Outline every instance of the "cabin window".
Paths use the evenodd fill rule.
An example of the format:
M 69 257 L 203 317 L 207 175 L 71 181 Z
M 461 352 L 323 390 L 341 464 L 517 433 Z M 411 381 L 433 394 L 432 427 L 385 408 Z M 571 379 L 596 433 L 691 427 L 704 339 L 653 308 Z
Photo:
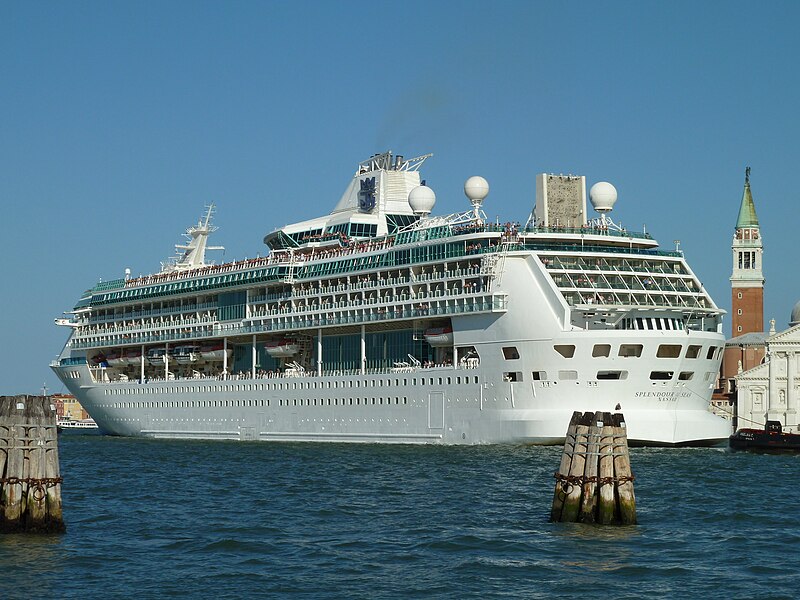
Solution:
M 687 359 L 695 359 L 699 356 L 702 346 L 698 345 L 689 345 L 687 349 L 686 356 Z
M 652 371 L 650 374 L 650 380 L 668 380 L 672 379 L 673 373 L 672 371 Z
M 502 349 L 505 360 L 515 360 L 520 358 L 519 354 L 516 347 L 503 347 Z
M 536 381 L 543 380 L 547 380 L 547 375 L 545 371 L 533 371 L 532 374 L 532 379 Z
M 621 380 L 627 379 L 628 372 L 626 371 L 603 370 L 597 372 L 596 379 L 601 380 Z
M 573 358 L 575 351 L 575 345 L 554 345 L 554 350 L 560 354 L 565 358 Z
M 578 375 L 576 370 L 559 370 L 558 374 L 560 380 L 577 380 Z
M 503 380 L 506 382 L 521 382 L 523 379 L 522 372 L 505 372 L 503 375 Z
M 684 381 L 688 381 L 692 379 L 694 374 L 694 372 L 681 372 L 679 375 L 679 380 Z
M 708 349 L 706 357 L 708 360 L 712 360 L 714 356 L 714 353 L 717 347 L 711 346 Z
M 639 344 L 621 344 L 618 352 L 618 356 L 623 357 L 641 357 L 643 345 Z
M 657 354 L 657 358 L 678 358 L 680 355 L 682 347 L 681 345 L 671 344 L 663 344 L 658 347 Z
M 593 346 L 592 357 L 609 357 L 611 345 L 607 344 L 597 344 Z

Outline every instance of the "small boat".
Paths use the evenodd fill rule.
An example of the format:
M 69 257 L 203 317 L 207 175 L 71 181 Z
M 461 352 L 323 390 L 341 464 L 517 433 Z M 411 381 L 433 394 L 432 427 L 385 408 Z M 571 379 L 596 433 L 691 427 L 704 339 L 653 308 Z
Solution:
M 452 346 L 454 342 L 452 327 L 448 327 L 430 328 L 425 331 L 424 336 L 429 345 L 433 347 L 441 347 Z
M 178 364 L 189 364 L 197 361 L 200 357 L 200 350 L 199 346 L 187 345 L 183 346 L 176 346 L 171 352 L 171 356 Z
M 265 342 L 265 348 L 267 352 L 271 357 L 280 358 L 286 358 L 296 355 L 299 351 L 299 346 L 295 340 L 285 339 L 275 340 Z
M 132 365 L 141 365 L 141 351 L 137 349 L 128 349 L 123 352 L 122 356 L 123 364 Z
M 786 433 L 782 432 L 782 424 L 778 421 L 767 421 L 765 429 L 741 429 L 729 437 L 729 445 L 732 450 L 767 452 L 800 452 L 800 434 Z
M 67 431 L 72 432 L 99 433 L 99 428 L 95 421 L 90 418 L 77 420 L 68 418 L 58 418 L 57 423 L 57 428 L 59 432 Z
M 205 345 L 200 348 L 200 354 L 201 358 L 207 361 L 216 361 L 223 360 L 226 352 L 229 359 L 232 354 L 232 349 L 225 350 L 223 343 L 211 344 Z
M 114 350 L 106 354 L 106 361 L 110 367 L 116 367 L 121 366 L 127 364 L 125 357 L 123 352 L 119 350 Z
M 156 366 L 162 366 L 165 364 L 166 348 L 161 347 L 159 348 L 152 348 L 147 351 L 147 359 L 150 364 Z

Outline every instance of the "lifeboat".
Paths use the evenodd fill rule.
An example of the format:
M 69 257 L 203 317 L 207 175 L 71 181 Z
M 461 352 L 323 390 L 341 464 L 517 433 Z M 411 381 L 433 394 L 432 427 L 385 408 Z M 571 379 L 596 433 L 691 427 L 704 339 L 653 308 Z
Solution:
M 201 358 L 207 361 L 216 361 L 223 360 L 226 352 L 224 348 L 224 343 L 218 343 L 203 345 L 200 349 L 199 353 Z M 232 349 L 228 349 L 227 352 L 229 358 L 232 354 Z
M 276 358 L 286 358 L 296 355 L 299 351 L 299 346 L 295 340 L 283 339 L 278 340 L 274 340 L 266 342 L 265 349 L 270 356 Z
M 200 357 L 200 348 L 197 346 L 188 345 L 175 347 L 172 353 L 172 357 L 178 364 L 189 364 L 197 361 Z
M 428 344 L 433 347 L 437 347 L 452 346 L 454 342 L 452 327 L 448 326 L 449 327 L 430 328 L 425 331 L 424 337 Z
M 123 352 L 119 350 L 114 350 L 106 354 L 106 361 L 110 367 L 118 367 L 126 364 Z
M 137 349 L 128 349 L 123 352 L 122 356 L 123 364 L 132 365 L 140 365 L 141 361 L 141 351 Z
M 163 366 L 165 363 L 166 349 L 162 347 L 158 348 L 152 348 L 147 351 L 147 359 L 150 364 L 156 366 Z

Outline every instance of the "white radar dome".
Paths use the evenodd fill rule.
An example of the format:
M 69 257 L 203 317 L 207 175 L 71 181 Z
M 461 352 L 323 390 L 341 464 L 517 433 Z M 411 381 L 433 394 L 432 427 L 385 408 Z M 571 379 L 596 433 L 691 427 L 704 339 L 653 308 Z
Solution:
M 408 201 L 411 208 L 415 214 L 426 215 L 431 212 L 435 204 L 436 199 L 434 191 L 431 188 L 424 185 L 420 185 L 411 190 L 409 194 Z
M 607 182 L 598 182 L 591 187 L 590 192 L 590 200 L 595 210 L 602 213 L 611 211 L 617 199 L 617 190 L 613 185 Z
M 477 176 L 472 176 L 465 182 L 464 189 L 466 195 L 473 204 L 481 204 L 489 192 L 489 184 L 483 177 Z

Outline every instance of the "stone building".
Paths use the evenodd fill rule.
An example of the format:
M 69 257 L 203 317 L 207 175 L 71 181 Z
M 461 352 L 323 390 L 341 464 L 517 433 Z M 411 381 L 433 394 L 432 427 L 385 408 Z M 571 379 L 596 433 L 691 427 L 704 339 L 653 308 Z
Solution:
M 800 411 L 800 391 L 797 387 L 800 383 L 800 301 L 793 309 L 790 319 L 790 327 L 784 331 L 776 332 L 772 321 L 771 333 L 765 341 L 765 361 L 755 367 L 742 371 L 736 376 L 738 428 L 762 428 L 767 420 L 780 421 L 785 430 L 796 433 L 800 432 L 800 423 L 797 416 Z

